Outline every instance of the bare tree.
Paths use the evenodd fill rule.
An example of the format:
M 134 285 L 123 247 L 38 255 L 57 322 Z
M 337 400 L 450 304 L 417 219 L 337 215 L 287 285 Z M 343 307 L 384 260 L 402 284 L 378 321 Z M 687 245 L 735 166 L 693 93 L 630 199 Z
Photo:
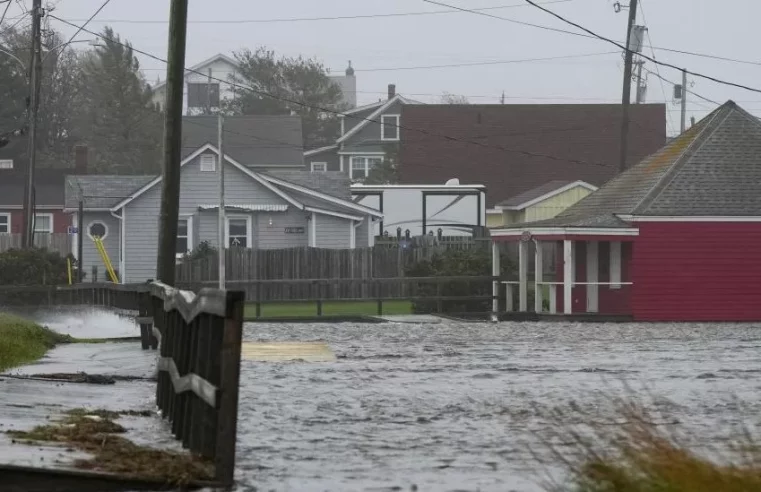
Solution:
M 440 99 L 440 104 L 450 104 L 455 105 L 470 104 L 470 103 L 466 96 L 462 95 L 453 94 L 446 92 L 444 92 Z

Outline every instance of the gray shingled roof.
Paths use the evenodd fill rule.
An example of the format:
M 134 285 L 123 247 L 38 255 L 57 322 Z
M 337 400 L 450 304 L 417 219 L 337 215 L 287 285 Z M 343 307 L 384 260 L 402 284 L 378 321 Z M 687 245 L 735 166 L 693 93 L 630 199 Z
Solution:
M 599 189 L 552 219 L 528 224 L 520 224 L 510 227 L 626 227 L 625 223 L 616 215 L 654 216 L 761 216 L 761 122 L 729 100 L 683 134 L 672 140 L 660 150 L 613 179 Z
M 576 182 L 571 180 L 553 180 L 523 193 L 511 197 L 497 204 L 496 207 L 516 207 L 535 199 L 557 190 L 574 182 Z
M 348 200 L 352 200 L 350 185 L 350 180 L 347 174 L 335 171 L 329 172 L 314 173 L 309 171 L 292 171 L 278 170 L 264 173 L 288 182 L 343 199 Z
M 224 123 L 224 153 L 242 165 L 247 166 L 261 165 L 274 166 L 291 166 L 303 164 L 302 122 L 300 117 L 283 115 L 258 115 L 254 116 L 234 116 L 226 117 Z M 218 121 L 216 116 L 185 116 L 183 120 L 183 132 L 182 155 L 183 159 L 205 145 L 210 144 L 216 148 L 218 144 Z
M 93 175 L 81 175 L 79 176 L 67 176 L 65 186 L 65 209 L 77 209 L 80 196 L 84 197 L 84 208 L 111 208 L 157 177 L 143 175 L 139 176 Z

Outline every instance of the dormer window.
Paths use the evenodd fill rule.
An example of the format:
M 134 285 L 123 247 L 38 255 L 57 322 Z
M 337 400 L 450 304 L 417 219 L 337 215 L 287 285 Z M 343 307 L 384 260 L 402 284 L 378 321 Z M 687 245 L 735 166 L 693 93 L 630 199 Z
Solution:
M 214 172 L 216 169 L 216 156 L 212 154 L 203 154 L 200 159 L 200 170 L 203 172 Z
M 381 140 L 388 141 L 399 141 L 399 127 L 400 115 L 382 115 L 381 118 Z

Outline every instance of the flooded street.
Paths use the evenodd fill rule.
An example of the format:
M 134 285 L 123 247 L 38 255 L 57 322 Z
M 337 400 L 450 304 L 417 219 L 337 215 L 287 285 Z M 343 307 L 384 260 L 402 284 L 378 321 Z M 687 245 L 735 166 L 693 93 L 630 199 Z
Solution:
M 548 427 L 540 409 L 570 405 L 605 415 L 611 407 L 610 395 L 624 395 L 626 385 L 643 397 L 643 401 L 677 413 L 681 426 L 706 442 L 725 433 L 736 423 L 756 424 L 760 414 L 761 328 L 749 325 L 523 324 L 464 324 L 449 322 L 433 325 L 399 324 L 366 325 L 246 324 L 246 341 L 326 341 L 339 357 L 336 363 L 243 363 L 239 424 L 238 478 L 241 490 L 310 491 L 409 490 L 414 483 L 420 491 L 535 491 L 546 474 L 558 472 L 536 464 L 530 450 L 542 451 L 537 439 Z M 669 398 L 677 407 L 666 406 L 659 398 Z

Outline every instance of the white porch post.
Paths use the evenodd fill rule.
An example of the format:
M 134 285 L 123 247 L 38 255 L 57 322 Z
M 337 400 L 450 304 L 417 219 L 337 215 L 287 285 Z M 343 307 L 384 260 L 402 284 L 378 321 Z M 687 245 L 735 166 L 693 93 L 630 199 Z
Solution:
M 599 310 L 599 286 L 592 284 L 599 281 L 598 270 L 598 259 L 599 243 L 595 241 L 591 241 L 586 243 L 586 267 L 587 299 L 587 313 L 597 313 Z
M 529 243 L 528 241 L 521 241 L 519 244 L 519 312 L 524 312 L 528 311 L 528 271 Z
M 501 269 L 499 243 L 495 241 L 492 241 L 492 276 L 499 277 Z M 499 298 L 498 300 L 500 284 L 499 280 L 494 280 L 492 286 L 492 293 L 493 297 L 492 306 L 492 313 L 495 314 L 499 312 Z
M 573 252 L 573 241 L 569 240 L 563 240 L 564 264 L 563 282 L 564 294 L 564 300 L 563 304 L 564 314 L 572 314 L 572 292 L 574 271 Z
M 535 266 L 534 305 L 535 312 L 539 314 L 543 312 L 543 284 L 542 286 L 543 278 L 543 245 L 541 241 L 537 240 L 534 241 L 535 247 Z

